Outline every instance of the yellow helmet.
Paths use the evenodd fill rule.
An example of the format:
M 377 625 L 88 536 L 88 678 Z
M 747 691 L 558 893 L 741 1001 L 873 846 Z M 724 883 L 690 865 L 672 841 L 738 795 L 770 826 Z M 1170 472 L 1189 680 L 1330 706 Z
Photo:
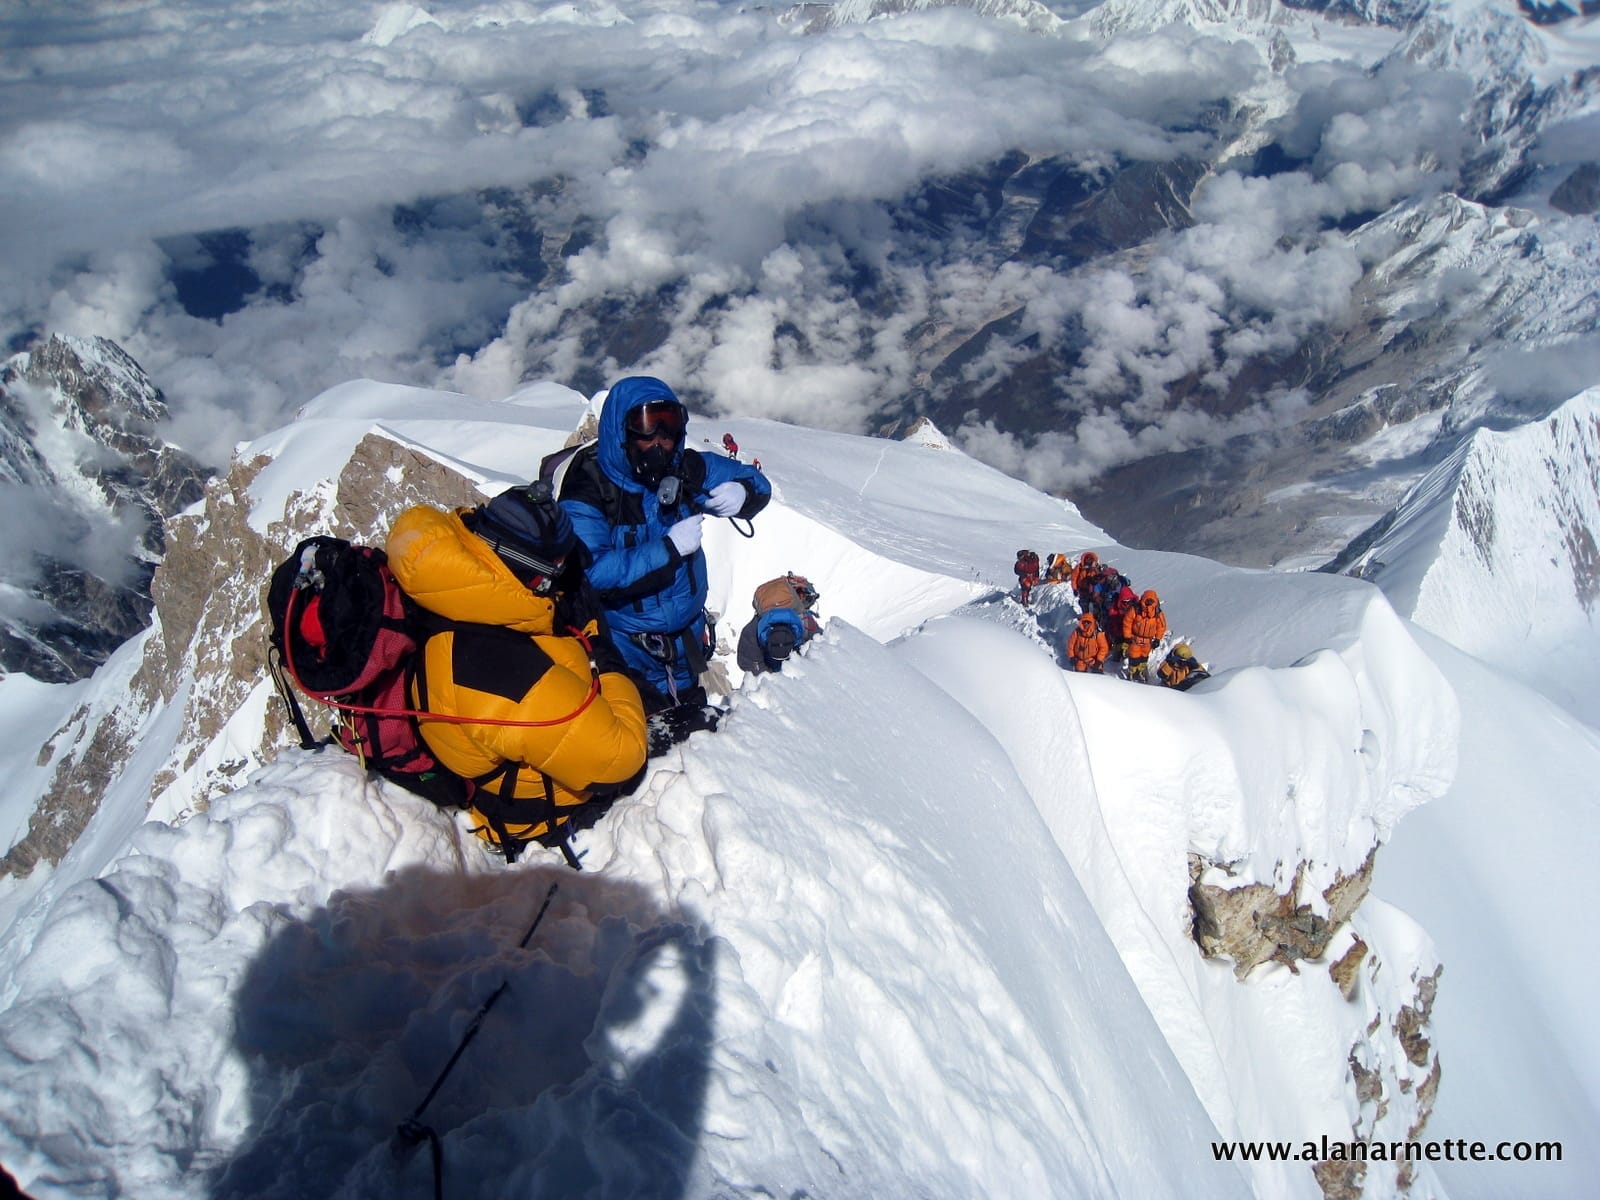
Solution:
M 1173 653 L 1181 659 L 1188 659 L 1193 657 L 1192 649 L 1187 642 L 1180 642 L 1173 647 Z

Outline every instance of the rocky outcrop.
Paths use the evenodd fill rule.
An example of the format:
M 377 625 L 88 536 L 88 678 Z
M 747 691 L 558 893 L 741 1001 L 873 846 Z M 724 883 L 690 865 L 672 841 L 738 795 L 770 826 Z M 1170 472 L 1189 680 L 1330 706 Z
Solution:
M 286 721 L 281 704 L 270 704 L 259 742 L 219 761 L 201 764 L 202 754 L 264 683 L 267 642 L 264 594 L 273 567 L 306 535 L 329 534 L 381 545 L 391 522 L 404 508 L 421 503 L 448 506 L 472 504 L 481 499 L 472 481 L 414 450 L 370 433 L 361 441 L 338 478 L 290 497 L 283 516 L 261 534 L 251 524 L 250 487 L 268 460 L 238 462 L 206 488 L 203 510 L 174 519 L 167 526 L 168 551 L 151 584 L 156 618 L 115 708 L 105 711 L 79 710 L 41 752 L 41 761 L 57 760 L 50 785 L 30 822 L 28 833 L 0 862 L 0 876 L 28 874 L 40 861 L 56 863 L 77 839 L 139 741 L 146 720 L 158 705 L 182 704 L 183 738 L 156 776 L 151 799 L 182 779 L 186 790 L 181 807 L 200 808 L 214 795 L 232 788 L 243 773 L 266 760 L 281 742 Z
M 1347 1050 L 1346 1081 L 1355 1114 L 1348 1142 L 1329 1146 L 1327 1157 L 1313 1163 L 1312 1171 L 1327 1200 L 1359 1200 L 1369 1194 L 1406 1194 L 1411 1185 L 1415 1168 L 1393 1146 L 1418 1139 L 1431 1113 L 1441 1077 L 1441 1067 L 1427 1031 L 1442 967 L 1395 980 L 1393 971 L 1363 938 L 1351 931 L 1351 920 L 1370 891 L 1376 852 L 1375 848 L 1355 872 L 1337 875 L 1314 906 L 1300 896 L 1307 866 L 1302 862 L 1291 885 L 1283 894 L 1263 883 L 1227 885 L 1227 868 L 1190 854 L 1191 934 L 1204 957 L 1229 959 L 1241 983 L 1259 966 L 1276 961 L 1299 975 L 1302 965 L 1332 959 L 1326 970 L 1346 1003 L 1364 1005 L 1369 1016 L 1363 1036 Z
M 1215 865 L 1198 855 L 1190 855 L 1192 934 L 1204 957 L 1225 957 L 1232 960 L 1236 976 L 1242 980 L 1256 967 L 1267 962 L 1281 962 L 1297 973 L 1300 961 L 1321 961 L 1332 937 L 1342 928 L 1369 892 L 1375 850 L 1359 870 L 1349 875 L 1340 874 L 1322 893 L 1324 913 L 1299 898 L 1306 867 L 1302 863 L 1289 890 L 1280 895 L 1270 885 L 1255 883 L 1231 887 L 1204 880 Z
M 1407 981 L 1406 998 L 1391 1011 L 1376 1003 L 1366 1039 L 1351 1048 L 1347 1061 L 1349 1086 L 1356 1102 L 1349 1143 L 1330 1147 L 1330 1156 L 1313 1164 L 1313 1172 L 1327 1200 L 1359 1200 L 1368 1194 L 1408 1194 L 1415 1179 L 1416 1162 L 1406 1157 L 1405 1144 L 1419 1141 L 1434 1107 L 1443 1069 L 1426 1033 L 1442 967 L 1413 977 Z M 1372 961 L 1373 975 L 1380 965 Z

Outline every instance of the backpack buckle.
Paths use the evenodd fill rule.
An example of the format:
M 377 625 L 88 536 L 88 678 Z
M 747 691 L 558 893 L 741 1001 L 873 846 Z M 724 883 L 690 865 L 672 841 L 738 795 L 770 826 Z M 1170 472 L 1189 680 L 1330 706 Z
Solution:
M 654 658 L 664 663 L 672 662 L 676 656 L 672 640 L 660 632 L 642 632 L 629 635 L 643 650 Z

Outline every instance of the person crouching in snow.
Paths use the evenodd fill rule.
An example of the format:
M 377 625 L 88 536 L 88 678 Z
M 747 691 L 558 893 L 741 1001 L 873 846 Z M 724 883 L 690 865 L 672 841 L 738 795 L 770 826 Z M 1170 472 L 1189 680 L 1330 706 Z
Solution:
M 1196 659 L 1188 643 L 1181 642 L 1174 646 L 1158 668 L 1158 675 L 1163 685 L 1181 691 L 1186 690 L 1210 675 L 1208 669 Z
M 564 846 L 573 810 L 639 775 L 647 756 L 646 716 L 639 691 L 608 638 L 601 606 L 583 577 L 586 553 L 565 513 L 554 502 L 547 483 L 510 489 L 479 508 L 445 511 L 422 505 L 402 512 L 390 529 L 386 547 L 389 566 L 402 590 L 437 620 L 428 621 L 411 698 L 417 711 L 466 721 L 418 719 L 420 734 L 443 766 L 476 784 L 471 812 L 480 835 L 513 862 L 529 840 Z
M 736 653 L 739 667 L 749 673 L 777 672 L 799 646 L 808 641 L 821 627 L 814 610 L 820 594 L 806 577 L 791 572 L 761 585 L 755 590 L 752 603 L 756 613 L 741 630 Z
M 776 614 L 777 619 L 771 620 L 763 632 L 760 617 L 753 617 L 741 631 L 737 649 L 737 662 L 741 669 L 749 673 L 778 672 L 794 652 L 806 639 L 797 621 L 784 620 L 781 614 Z

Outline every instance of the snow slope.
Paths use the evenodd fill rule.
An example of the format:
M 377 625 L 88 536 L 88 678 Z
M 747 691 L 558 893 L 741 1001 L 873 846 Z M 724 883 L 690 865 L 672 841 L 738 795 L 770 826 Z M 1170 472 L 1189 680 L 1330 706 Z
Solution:
M 1600 666 L 1600 548 L 1594 540 L 1600 525 L 1600 388 L 1576 395 L 1545 420 L 1505 432 L 1478 431 L 1406 495 L 1391 524 L 1356 562 L 1356 568 L 1383 588 L 1398 610 L 1435 634 L 1551 698 L 1592 726 L 1600 726 L 1600 699 L 1590 684 Z
M 1473 780 L 1403 821 L 1388 849 L 1383 895 L 1426 925 L 1447 965 L 1436 1016 L 1437 1039 L 1464 1051 L 1450 1056 L 1429 1134 L 1440 1138 L 1494 1136 L 1530 1140 L 1557 1138 L 1586 1155 L 1582 1176 L 1540 1166 L 1523 1175 L 1505 1165 L 1441 1164 L 1443 1179 L 1455 1200 L 1509 1194 L 1580 1196 L 1600 1179 L 1588 1144 L 1600 1122 L 1600 1029 L 1592 1019 L 1593 997 L 1600 992 L 1600 963 L 1582 917 L 1598 899 L 1594 872 L 1559 867 L 1600 858 L 1600 802 L 1593 782 L 1600 777 L 1600 737 L 1544 697 L 1510 682 L 1484 663 L 1424 634 L 1422 643 L 1448 673 L 1462 708 L 1461 778 Z
M 1322 892 L 1429 807 L 1470 797 L 1479 781 L 1456 773 L 1458 708 L 1451 682 L 1373 586 L 1341 577 L 1242 572 L 1190 557 L 1120 550 L 1067 506 L 936 444 L 883 443 L 750 420 L 690 427 L 711 442 L 725 429 L 771 473 L 776 499 L 747 540 L 720 521 L 709 532 L 713 604 L 735 634 L 757 581 L 791 568 L 819 584 L 826 630 L 781 676 L 738 677 L 726 726 L 660 758 L 645 785 L 579 838 L 582 874 L 539 852 L 510 868 L 486 856 L 456 819 L 363 774 L 348 756 L 280 749 L 238 788 L 201 806 L 173 784 L 145 822 L 139 788 L 185 735 L 161 714 L 78 849 L 51 875 L 14 884 L 0 900 L 0 1158 L 35 1196 L 383 1196 L 426 1193 L 429 1153 L 394 1154 L 395 1127 L 416 1111 L 486 998 L 508 985 L 422 1118 L 440 1135 L 449 1196 L 1322 1196 L 1308 1162 L 1219 1162 L 1216 1139 L 1407 1138 L 1438 1062 L 1470 1052 L 1475 1026 L 1410 1062 L 1390 1027 L 1439 965 L 1429 934 L 1399 910 L 1370 899 L 1328 947 L 1330 962 L 1361 939 L 1370 950 L 1346 1001 L 1322 962 L 1268 962 L 1239 981 L 1229 961 L 1202 959 L 1189 934 L 1187 896 L 1197 855 L 1209 882 L 1272 884 L 1323 910 Z M 526 473 L 584 414 L 584 398 L 544 384 L 497 404 L 365 382 L 325 393 L 292 425 L 239 451 L 273 458 L 251 484 L 252 523 L 265 530 L 290 496 L 336 474 L 349 447 L 374 426 L 463 469 L 489 492 Z M 1071 609 L 1051 587 L 1026 611 L 1005 596 L 1017 546 L 1074 553 L 1092 545 L 1165 599 L 1175 635 L 1192 639 L 1215 677 L 1189 694 L 1060 671 L 1056 631 Z M 1560 1166 L 1499 1164 L 1496 1179 L 1539 1180 L 1542 1194 L 1591 1194 L 1600 1172 L 1576 1140 Z M 1546 872 L 1593 896 L 1572 838 L 1535 839 Z M 1527 1045 L 1575 1045 L 1578 1009 L 1563 999 Z M 1472 1115 L 1498 1122 L 1542 1084 L 1510 1077 Z M 1425 856 L 1405 868 L 1419 896 L 1448 896 L 1451 865 Z M 260 688 L 221 738 L 248 746 L 267 702 Z M 1575 980 L 1538 955 L 1540 989 L 1568 998 Z M 1372 1164 L 1365 1194 L 1399 1195 L 1400 1175 Z M 1352 1060 L 1386 1088 L 1380 1104 L 1356 1090 Z M 1412 1194 L 1445 1194 L 1440 1174 L 1421 1163 Z M 1507 936 L 1546 946 L 1555 933 L 1519 927 Z M 551 907 L 525 949 L 517 947 L 547 895 Z M 1391 875 L 1380 847 L 1375 887 L 1385 895 Z

